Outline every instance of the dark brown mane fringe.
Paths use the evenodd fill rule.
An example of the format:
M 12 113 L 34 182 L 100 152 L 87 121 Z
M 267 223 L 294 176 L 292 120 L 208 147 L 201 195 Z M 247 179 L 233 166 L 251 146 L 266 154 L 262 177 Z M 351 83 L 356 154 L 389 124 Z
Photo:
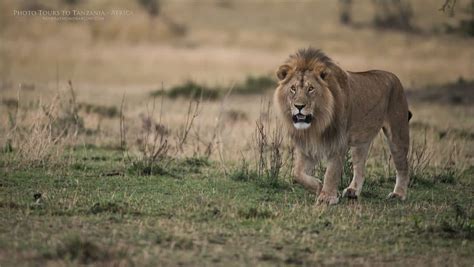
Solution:
M 286 62 L 286 63 L 290 64 L 295 67 L 295 71 L 300 71 L 313 70 L 318 64 L 323 64 L 327 66 L 333 64 L 333 61 L 327 56 L 319 49 L 315 49 L 310 47 L 308 48 L 300 49 L 294 54 L 290 55 Z

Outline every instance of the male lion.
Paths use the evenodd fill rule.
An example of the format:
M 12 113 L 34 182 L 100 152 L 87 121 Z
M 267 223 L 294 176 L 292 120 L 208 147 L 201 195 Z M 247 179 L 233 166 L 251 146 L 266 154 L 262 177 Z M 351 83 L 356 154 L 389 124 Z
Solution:
M 387 197 L 405 200 L 409 181 L 407 155 L 409 147 L 409 129 L 408 122 L 411 117 L 402 85 L 394 74 L 378 70 L 355 72 L 344 71 L 320 50 L 309 48 L 299 50 L 296 54 L 290 55 L 285 64 L 279 67 L 276 74 L 280 82 L 274 94 L 274 101 L 280 111 L 281 116 L 295 146 L 296 156 L 294 172 L 295 181 L 301 184 L 318 196 L 317 203 L 336 204 L 338 200 L 337 188 L 342 174 L 344 157 L 350 147 L 351 149 L 354 175 L 350 184 L 343 192 L 343 197 L 358 198 L 364 181 L 364 168 L 370 145 L 381 128 L 387 138 L 397 171 L 395 188 Z M 324 184 L 309 174 L 317 162 L 322 159 L 327 160 L 327 167 L 324 177 Z

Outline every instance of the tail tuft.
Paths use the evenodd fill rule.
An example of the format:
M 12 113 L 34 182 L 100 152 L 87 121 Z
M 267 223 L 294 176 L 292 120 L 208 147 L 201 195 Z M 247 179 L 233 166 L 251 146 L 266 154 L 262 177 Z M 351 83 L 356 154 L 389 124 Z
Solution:
M 411 119 L 413 115 L 411 111 L 408 111 L 408 121 L 410 121 L 410 119 Z

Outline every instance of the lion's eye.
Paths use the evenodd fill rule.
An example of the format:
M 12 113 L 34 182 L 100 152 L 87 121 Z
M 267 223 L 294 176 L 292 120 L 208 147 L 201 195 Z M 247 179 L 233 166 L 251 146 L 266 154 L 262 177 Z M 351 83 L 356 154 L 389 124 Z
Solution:
M 314 91 L 314 87 L 313 86 L 309 86 L 308 91 L 309 92 L 310 92 Z
M 296 88 L 294 85 L 290 87 L 290 89 L 291 93 L 295 93 L 296 92 Z

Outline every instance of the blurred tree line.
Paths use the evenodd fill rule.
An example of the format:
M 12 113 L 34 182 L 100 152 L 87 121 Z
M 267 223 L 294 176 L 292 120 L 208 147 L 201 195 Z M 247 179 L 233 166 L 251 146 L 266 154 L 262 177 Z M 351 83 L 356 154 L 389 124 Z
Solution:
M 158 0 L 137 0 L 140 6 L 148 13 L 150 20 L 154 20 L 156 18 L 161 18 L 161 19 L 173 33 L 179 36 L 185 35 L 187 30 L 187 29 L 184 25 L 177 23 L 171 18 L 161 11 L 161 2 Z
M 409 32 L 419 31 L 413 23 L 414 14 L 411 2 L 399 0 L 371 0 L 375 10 L 372 21 L 373 26 L 377 28 L 397 30 Z M 470 15 L 466 18 L 458 18 L 457 25 L 443 24 L 441 30 L 436 30 L 446 33 L 457 33 L 474 38 L 474 0 L 471 0 L 470 6 L 463 10 L 462 11 Z M 353 14 L 352 16 L 354 1 L 352 0 L 339 0 L 339 19 L 342 24 L 349 25 L 353 25 Z M 442 12 L 451 17 L 455 17 L 456 0 L 444 0 L 444 2 L 440 3 L 441 7 L 438 11 Z
M 186 26 L 175 22 L 172 18 L 168 16 L 162 11 L 161 4 L 161 0 L 135 0 L 138 4 L 148 15 L 151 23 L 156 19 L 160 19 L 170 30 L 173 33 L 177 36 L 182 36 L 186 34 L 187 30 Z M 24 3 L 24 9 L 29 10 L 36 10 L 40 9 L 45 10 L 51 10 L 48 6 L 43 4 L 42 1 L 34 0 L 30 0 Z M 85 1 L 83 0 L 60 0 L 68 6 L 75 6 L 79 5 Z

